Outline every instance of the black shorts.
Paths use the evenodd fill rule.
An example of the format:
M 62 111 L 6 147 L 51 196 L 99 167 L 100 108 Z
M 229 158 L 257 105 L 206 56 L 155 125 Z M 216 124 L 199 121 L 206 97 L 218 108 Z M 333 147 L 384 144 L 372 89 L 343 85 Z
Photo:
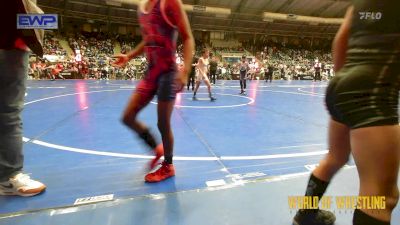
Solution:
M 337 74 L 330 82 L 326 92 L 326 106 L 333 120 L 344 124 L 353 129 L 365 127 L 391 125 L 399 125 L 399 114 L 398 107 L 399 103 L 400 73 L 399 66 L 356 65 L 358 66 L 345 67 L 337 73 Z
M 240 71 L 240 80 L 245 80 L 246 79 L 246 75 L 247 71 Z

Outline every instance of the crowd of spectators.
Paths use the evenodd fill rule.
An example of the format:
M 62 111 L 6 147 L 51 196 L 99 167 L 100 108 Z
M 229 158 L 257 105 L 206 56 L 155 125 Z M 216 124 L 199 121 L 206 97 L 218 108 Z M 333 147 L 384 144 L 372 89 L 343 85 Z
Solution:
M 234 53 L 239 52 L 243 52 L 246 50 L 242 47 L 212 47 L 213 51 L 225 52 L 229 52 L 227 53 L 232 52 Z
M 82 55 L 88 57 L 95 57 L 99 55 L 114 55 L 114 43 L 109 34 L 101 33 L 90 33 L 84 32 L 82 33 L 77 33 L 73 36 L 69 37 L 68 40 L 70 46 L 73 51 L 80 50 Z
M 284 47 L 270 46 L 266 46 L 255 50 L 255 57 L 247 56 L 250 68 L 249 73 L 249 79 L 255 79 L 257 78 L 262 79 L 269 70 L 273 70 L 272 73 L 275 74 L 278 79 L 312 79 L 314 75 L 316 63 L 320 63 L 322 68 L 321 69 L 323 79 L 330 79 L 333 75 L 333 65 L 331 54 L 328 50 L 312 50 Z M 239 56 L 235 61 L 225 62 L 219 58 L 219 74 L 224 79 L 231 79 L 239 74 L 239 61 L 241 57 Z M 217 55 L 222 52 L 227 53 L 225 52 L 233 51 L 236 53 L 241 51 L 244 55 L 247 52 L 240 48 L 233 49 L 219 48 L 213 48 Z
M 62 71 L 66 71 L 74 75 L 74 78 L 91 79 L 140 79 L 146 67 L 146 59 L 142 56 L 129 63 L 125 68 L 116 68 L 111 65 L 113 55 L 118 42 L 121 47 L 121 53 L 126 53 L 134 48 L 135 45 L 140 42 L 140 38 L 133 38 L 126 36 L 113 36 L 102 33 L 77 33 L 67 38 L 69 45 L 75 54 L 78 49 L 81 55 L 80 61 L 76 59 L 76 55 L 67 55 L 66 51 L 62 48 L 55 34 L 46 32 L 44 44 L 45 52 L 51 55 L 65 56 L 61 62 L 52 62 L 40 60 L 31 63 L 32 67 L 30 72 L 38 78 L 46 78 L 51 73 L 45 72 L 46 68 L 50 71 L 55 67 Z M 268 70 L 272 70 L 276 73 L 283 79 L 298 79 L 299 75 L 303 76 L 314 72 L 314 65 L 317 59 L 323 65 L 322 72 L 330 76 L 332 67 L 332 60 L 330 52 L 326 50 L 317 50 L 287 47 L 283 45 L 271 45 L 262 47 L 258 44 L 250 47 L 255 57 L 248 56 L 250 68 L 249 75 L 249 79 L 262 78 Z M 233 79 L 239 72 L 238 62 L 228 62 L 224 61 L 219 53 L 241 53 L 245 54 L 250 50 L 243 47 L 211 47 L 214 54 L 217 58 L 219 65 L 218 73 L 221 78 L 226 79 Z M 178 62 L 183 63 L 183 47 L 182 43 L 178 42 L 177 53 Z M 200 52 L 200 50 L 208 46 L 199 40 L 196 40 L 196 53 Z M 244 43 L 245 46 L 249 43 Z
M 44 54 L 47 55 L 55 55 L 66 56 L 67 54 L 66 50 L 62 48 L 62 47 L 60 44 L 58 39 L 57 39 L 55 34 L 48 32 L 46 32 L 43 41 L 43 46 Z

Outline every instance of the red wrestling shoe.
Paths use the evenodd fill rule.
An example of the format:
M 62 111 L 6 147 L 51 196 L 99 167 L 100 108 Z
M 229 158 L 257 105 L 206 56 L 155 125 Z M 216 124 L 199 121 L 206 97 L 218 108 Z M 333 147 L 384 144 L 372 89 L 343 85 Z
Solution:
M 158 163 L 158 160 L 164 155 L 164 151 L 163 146 L 164 145 L 160 144 L 154 149 L 155 157 L 155 158 L 151 160 L 150 164 L 149 165 L 149 170 L 153 170 Z
M 161 165 L 161 167 L 154 172 L 150 173 L 145 176 L 145 181 L 151 183 L 159 182 L 171 177 L 175 175 L 175 170 L 173 164 L 168 164 L 165 162 L 164 161 Z

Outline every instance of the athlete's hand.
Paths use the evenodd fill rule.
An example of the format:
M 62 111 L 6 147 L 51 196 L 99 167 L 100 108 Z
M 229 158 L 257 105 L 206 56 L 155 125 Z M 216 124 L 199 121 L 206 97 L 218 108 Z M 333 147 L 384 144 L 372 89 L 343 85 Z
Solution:
M 181 92 L 183 90 L 187 83 L 187 72 L 183 70 L 179 70 L 178 76 L 176 77 L 176 81 L 175 81 L 177 86 L 178 92 Z
M 115 59 L 112 63 L 113 66 L 118 67 L 124 67 L 127 63 L 129 61 L 129 57 L 125 54 L 118 54 L 113 56 Z

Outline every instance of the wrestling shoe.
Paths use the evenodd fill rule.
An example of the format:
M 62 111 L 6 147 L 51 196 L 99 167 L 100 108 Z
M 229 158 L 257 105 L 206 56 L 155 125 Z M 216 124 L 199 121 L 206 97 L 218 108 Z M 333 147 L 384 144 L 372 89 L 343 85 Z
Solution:
M 299 210 L 296 214 L 293 220 L 293 225 L 333 225 L 336 219 L 335 215 L 332 212 L 324 210 L 319 210 L 315 211 L 309 210 Z
M 145 177 L 145 181 L 151 183 L 159 182 L 171 177 L 175 175 L 175 170 L 173 164 L 168 164 L 164 161 L 161 165 L 160 169 L 159 167 L 155 172 L 152 172 L 146 175 Z
M 156 157 L 152 159 L 149 165 L 149 170 L 153 170 L 158 163 L 159 159 L 164 155 L 164 151 L 163 146 L 164 145 L 160 144 L 159 145 L 158 144 L 154 150 L 153 149 L 155 156 Z

